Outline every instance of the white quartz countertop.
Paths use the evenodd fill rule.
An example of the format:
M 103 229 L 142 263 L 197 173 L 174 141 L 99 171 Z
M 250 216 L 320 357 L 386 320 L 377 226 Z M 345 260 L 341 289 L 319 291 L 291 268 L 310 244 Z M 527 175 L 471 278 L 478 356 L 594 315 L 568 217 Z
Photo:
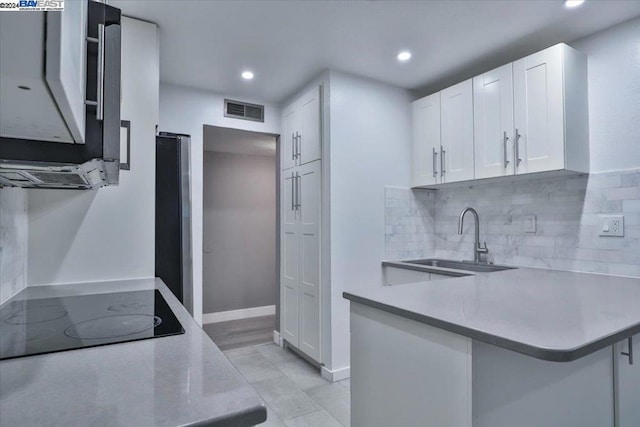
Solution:
M 67 285 L 29 287 L 14 298 L 22 299 L 159 289 L 185 330 L 184 334 L 0 361 L 0 426 L 245 426 L 258 424 L 266 420 L 266 409 L 255 391 L 243 378 L 187 312 L 159 278 Z
M 478 274 L 435 281 L 356 290 L 344 292 L 344 297 L 354 302 L 364 304 L 484 342 L 506 348 L 541 359 L 553 361 L 572 361 L 640 332 L 640 279 L 530 268 Z

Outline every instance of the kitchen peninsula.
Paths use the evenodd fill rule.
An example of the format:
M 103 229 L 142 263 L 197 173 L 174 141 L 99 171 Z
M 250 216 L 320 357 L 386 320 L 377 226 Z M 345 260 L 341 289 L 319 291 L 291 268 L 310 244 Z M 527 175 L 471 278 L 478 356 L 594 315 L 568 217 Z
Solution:
M 399 425 L 487 427 L 528 426 L 630 427 L 638 425 L 640 402 L 640 371 L 638 364 L 632 365 L 631 337 L 640 333 L 640 279 L 528 268 L 510 270 L 357 291 L 345 292 L 343 296 L 351 301 L 352 424 L 372 426 Z

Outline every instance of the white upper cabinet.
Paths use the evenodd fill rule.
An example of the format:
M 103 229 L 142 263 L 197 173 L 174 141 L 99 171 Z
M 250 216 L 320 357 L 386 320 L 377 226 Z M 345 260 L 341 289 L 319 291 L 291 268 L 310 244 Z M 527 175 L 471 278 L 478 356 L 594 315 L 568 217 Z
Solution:
M 84 143 L 85 137 L 85 104 L 86 48 L 85 43 L 87 28 L 87 1 L 72 1 L 66 3 L 63 11 L 47 13 L 46 42 L 46 80 L 73 138 L 76 143 Z
M 87 1 L 72 1 L 66 3 L 63 12 L 0 13 L 0 137 L 70 143 L 85 143 L 85 93 Z
M 542 172 L 589 172 L 587 75 L 586 56 L 564 44 L 559 44 L 476 77 L 414 102 L 412 185 L 416 187 L 478 179 Z M 432 150 L 439 137 L 441 149 Z M 438 111 L 436 99 L 440 101 Z
M 304 94 L 300 100 L 300 108 L 299 106 L 300 116 L 298 142 L 298 164 L 305 164 L 317 160 L 321 158 L 321 122 L 320 117 L 321 113 L 320 108 L 320 87 L 316 87 Z
M 297 120 L 299 113 L 296 108 L 297 104 L 293 104 L 284 109 L 283 114 L 283 119 L 282 128 L 283 130 L 281 138 L 282 148 L 282 156 L 281 169 L 285 170 L 295 166 L 297 157 L 296 154 L 297 145 L 296 134 Z
M 418 100 L 413 103 L 413 146 L 412 150 L 413 154 L 412 159 L 413 163 L 412 168 L 412 185 L 417 186 L 430 185 L 440 183 L 440 167 L 439 163 L 440 155 L 440 121 L 441 117 L 440 110 L 440 92 Z
M 321 152 L 320 87 L 314 87 L 288 106 L 283 111 L 283 120 L 282 125 L 283 131 L 281 139 L 283 143 L 282 158 L 282 169 L 285 170 L 295 166 L 305 164 L 317 160 L 321 158 Z
M 513 92 L 513 83 L 512 64 L 508 64 L 473 78 L 474 106 L 475 179 L 510 175 L 514 174 L 514 152 L 512 140 L 514 131 Z
M 446 183 L 470 180 L 474 178 L 474 154 L 473 105 L 472 81 L 468 80 L 441 91 L 441 133 L 440 170 L 441 182 Z
M 589 172 L 588 143 L 587 65 L 585 56 L 565 44 L 559 44 L 519 60 L 513 63 L 514 86 L 515 148 L 516 174 L 560 170 Z

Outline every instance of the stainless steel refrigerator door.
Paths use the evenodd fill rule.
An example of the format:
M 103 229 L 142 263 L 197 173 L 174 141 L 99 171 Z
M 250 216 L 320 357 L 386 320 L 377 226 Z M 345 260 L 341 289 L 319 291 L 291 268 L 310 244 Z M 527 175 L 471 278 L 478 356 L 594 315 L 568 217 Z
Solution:
M 183 305 L 193 317 L 194 310 L 193 303 L 193 261 L 192 238 L 192 215 L 191 192 L 191 169 L 190 146 L 190 138 L 183 136 L 179 136 L 180 148 L 181 211 L 182 231 L 182 275 L 183 297 Z

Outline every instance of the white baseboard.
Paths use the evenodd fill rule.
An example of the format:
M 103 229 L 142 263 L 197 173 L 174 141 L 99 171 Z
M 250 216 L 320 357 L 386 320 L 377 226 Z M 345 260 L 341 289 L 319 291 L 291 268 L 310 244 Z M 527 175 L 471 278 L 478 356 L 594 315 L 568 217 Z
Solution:
M 339 381 L 350 377 L 350 367 L 341 368 L 336 370 L 330 370 L 324 366 L 321 369 L 321 376 L 328 381 L 333 382 Z
M 283 347 L 283 339 L 282 339 L 280 334 L 278 331 L 274 330 L 273 333 L 273 342 L 280 347 Z
M 203 314 L 203 324 L 215 323 L 220 322 L 256 317 L 271 315 L 275 315 L 275 305 L 256 307 L 236 310 Z

